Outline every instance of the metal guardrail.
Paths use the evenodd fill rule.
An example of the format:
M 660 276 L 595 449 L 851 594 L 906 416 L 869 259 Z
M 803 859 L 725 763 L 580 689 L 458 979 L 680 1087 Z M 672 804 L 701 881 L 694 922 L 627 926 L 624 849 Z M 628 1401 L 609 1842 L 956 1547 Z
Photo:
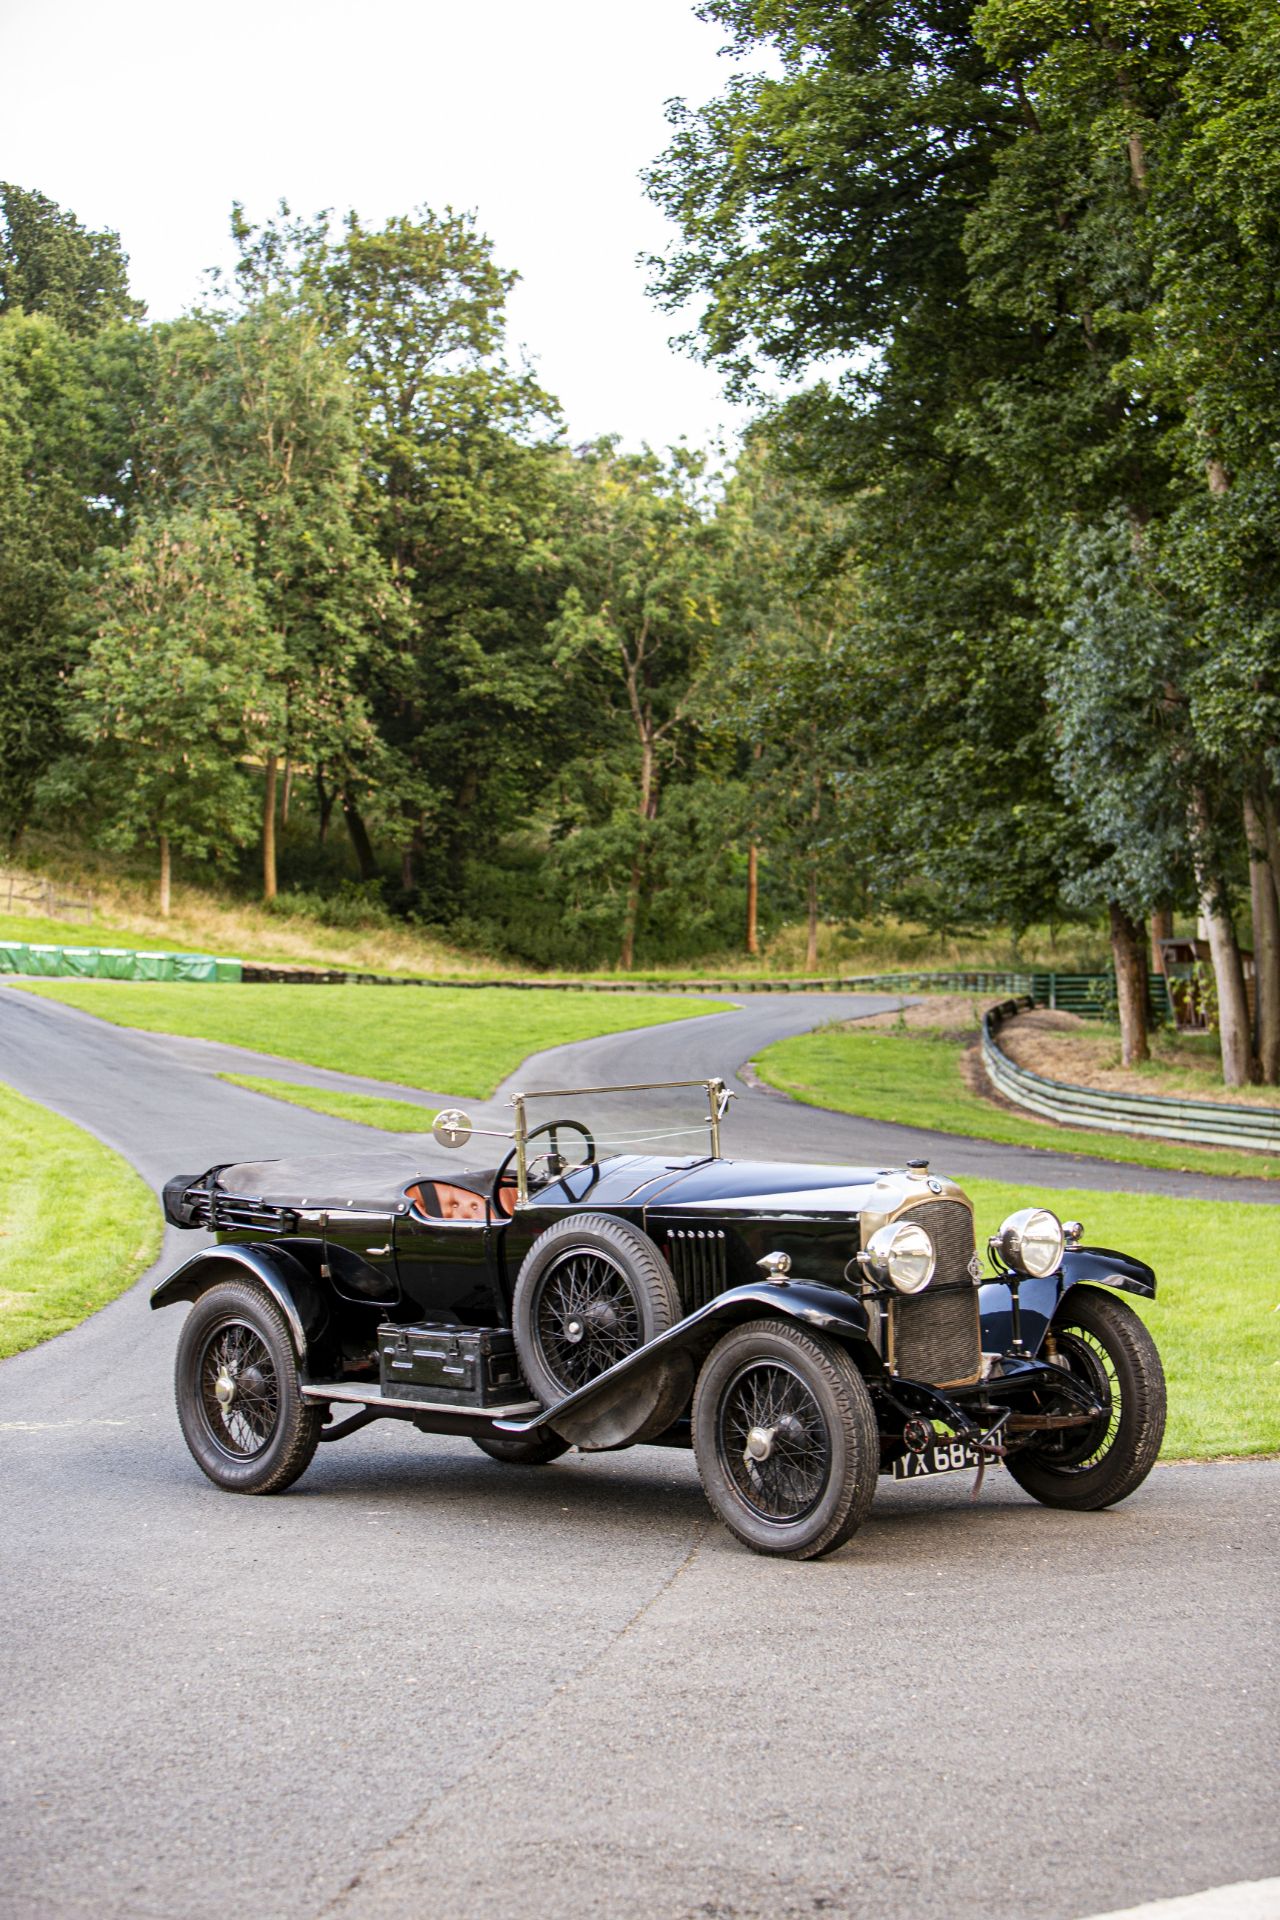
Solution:
M 1004 1022 L 1033 1004 L 1028 996 L 989 1008 L 982 1019 L 981 1051 L 984 1067 L 994 1087 L 1015 1104 L 1062 1123 L 1091 1126 L 1107 1131 L 1207 1144 L 1280 1152 L 1280 1110 L 1163 1096 L 1113 1092 L 1056 1081 L 1017 1064 L 1000 1048 L 996 1036 Z

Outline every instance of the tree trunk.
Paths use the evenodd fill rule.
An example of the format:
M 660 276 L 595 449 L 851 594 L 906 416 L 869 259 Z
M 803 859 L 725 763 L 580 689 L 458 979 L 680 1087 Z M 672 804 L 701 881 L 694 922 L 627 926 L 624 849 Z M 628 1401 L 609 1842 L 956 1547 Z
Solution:
M 1249 1084 L 1253 1064 L 1250 1027 L 1242 961 L 1234 927 L 1227 906 L 1228 897 L 1221 874 L 1215 870 L 1210 857 L 1210 824 L 1208 800 L 1202 789 L 1194 790 L 1191 805 L 1193 855 L 1200 898 L 1200 911 L 1208 925 L 1210 950 L 1216 985 L 1223 1081 L 1228 1088 Z
M 1263 818 L 1273 883 L 1280 899 L 1280 818 L 1277 811 L 1276 797 L 1271 791 L 1264 791 L 1262 795 Z
M 355 801 L 348 791 L 344 790 L 341 795 L 341 806 L 351 842 L 356 857 L 359 874 L 362 881 L 370 881 L 377 878 L 377 865 L 366 827 Z
M 759 854 L 758 842 L 753 831 L 748 847 L 747 899 L 746 922 L 746 954 L 751 957 L 759 957 L 758 915 L 758 876 Z M 752 751 L 753 762 L 757 763 L 761 760 L 763 752 L 763 741 L 756 739 Z
M 401 886 L 403 891 L 412 892 L 415 887 L 415 841 L 412 837 L 402 845 L 400 862 L 401 870 Z
M 318 838 L 321 845 L 326 844 L 335 795 L 326 788 L 322 772 L 317 766 L 315 773 L 315 779 L 317 802 Z
M 818 860 L 815 852 L 810 859 L 807 882 L 807 919 L 806 972 L 810 974 L 816 972 L 818 961 L 817 934 L 818 924 Z M 812 806 L 810 816 L 815 832 L 821 817 L 822 787 L 818 784 Z
M 169 836 L 161 834 L 159 840 L 159 913 L 162 918 L 168 918 L 170 914 L 171 900 L 171 852 Z
M 638 844 L 632 864 L 624 913 L 623 933 L 619 959 L 619 969 L 627 973 L 633 969 L 637 926 L 643 877 L 643 837 Z M 641 743 L 642 750 L 639 813 L 641 836 L 656 812 L 655 751 L 652 735 L 646 734 Z
M 1172 939 L 1173 935 L 1173 917 L 1172 910 L 1166 906 L 1155 909 L 1151 917 L 1151 972 L 1164 975 L 1164 964 L 1160 941 Z
M 753 838 L 748 846 L 746 921 L 745 949 L 748 956 L 757 957 L 759 953 L 758 920 L 758 844 Z
M 281 807 L 281 824 L 282 830 L 287 828 L 289 817 L 293 777 L 293 764 L 290 756 L 286 754 L 284 766 Z
M 1117 901 L 1109 902 L 1111 942 L 1116 979 L 1123 1065 L 1127 1068 L 1149 1060 L 1145 942 L 1143 924 L 1133 920 Z
M 277 756 L 271 752 L 266 759 L 262 830 L 263 883 L 263 899 L 266 904 L 277 897 L 276 840 Z
M 1280 904 L 1269 859 L 1268 840 L 1264 808 L 1252 793 L 1246 792 L 1243 804 L 1249 859 L 1255 977 L 1255 1037 L 1258 1062 L 1263 1080 L 1270 1085 L 1280 1084 Z

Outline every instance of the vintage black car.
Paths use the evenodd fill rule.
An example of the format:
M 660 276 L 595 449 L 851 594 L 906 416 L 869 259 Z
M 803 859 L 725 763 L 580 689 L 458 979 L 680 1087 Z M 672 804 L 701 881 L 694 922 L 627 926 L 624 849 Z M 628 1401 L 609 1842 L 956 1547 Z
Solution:
M 1126 1498 L 1151 1470 L 1163 1436 L 1166 1388 L 1150 1333 L 1114 1288 L 1153 1298 L 1155 1275 L 1132 1256 L 1080 1244 L 1081 1228 L 1033 1205 L 1015 1212 L 989 1242 L 990 1275 L 976 1254 L 972 1202 L 923 1161 L 876 1169 L 723 1158 L 719 1135 L 729 1096 L 717 1080 L 646 1087 L 518 1094 L 511 1134 L 481 1134 L 456 1110 L 436 1119 L 435 1142 L 449 1148 L 511 1140 L 502 1158 L 443 1177 L 423 1143 L 347 1158 L 223 1165 L 167 1183 L 167 1218 L 217 1237 L 154 1290 L 152 1306 L 193 1302 L 179 1339 L 175 1380 L 180 1424 L 195 1461 L 218 1486 L 236 1492 L 275 1493 L 298 1479 L 318 1447 L 384 1417 L 471 1439 L 497 1461 L 545 1465 L 573 1446 L 592 1452 L 646 1443 L 692 1447 L 709 1503 L 738 1539 L 764 1553 L 811 1559 L 840 1547 L 868 1513 L 880 1472 L 908 1479 L 999 1462 L 1035 1499 L 1060 1508 L 1096 1510 Z M 675 1107 L 697 1097 L 694 1150 Z

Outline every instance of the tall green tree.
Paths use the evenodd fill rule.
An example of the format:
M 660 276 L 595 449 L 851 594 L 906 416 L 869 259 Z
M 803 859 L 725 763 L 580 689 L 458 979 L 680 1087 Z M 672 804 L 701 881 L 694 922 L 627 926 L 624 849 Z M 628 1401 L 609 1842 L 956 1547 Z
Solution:
M 616 735 L 617 796 L 599 833 L 611 865 L 624 867 L 618 964 L 624 971 L 633 968 L 645 909 L 653 888 L 665 783 L 670 770 L 691 747 L 692 709 L 699 676 L 709 656 L 716 619 L 709 510 L 703 493 L 704 461 L 680 448 L 665 460 L 649 451 L 628 456 L 607 440 L 581 453 L 575 465 L 580 495 L 571 530 L 570 581 L 550 628 L 559 668 L 598 688 Z
M 401 597 L 379 556 L 360 509 L 359 445 L 354 391 L 314 307 L 268 291 L 239 313 L 197 313 L 157 333 L 156 376 L 144 444 L 150 509 L 163 513 L 179 508 L 234 514 L 246 531 L 256 586 L 276 644 L 272 655 L 278 690 L 275 737 L 265 742 L 261 821 L 264 898 L 273 899 L 277 889 L 276 833 L 282 772 L 301 764 L 345 792 L 358 779 L 377 779 L 377 743 L 368 715 L 363 682 L 370 650 L 400 615 Z
M 459 902 L 470 849 L 517 823 L 545 785 L 548 767 L 570 750 L 583 719 L 573 691 L 550 673 L 548 629 L 565 576 L 557 539 L 566 487 L 556 405 L 527 368 L 512 366 L 504 353 L 505 302 L 515 276 L 495 263 L 490 243 L 469 215 L 423 209 L 373 230 L 349 214 L 339 235 L 310 250 L 308 270 L 325 304 L 331 336 L 344 356 L 358 395 L 365 508 L 378 550 L 407 597 L 408 617 L 373 661 L 372 699 L 389 766 L 381 815 L 399 841 L 403 892 L 437 915 Z
M 714 0 L 705 10 L 745 49 L 766 41 L 778 58 L 775 72 L 737 81 L 698 113 L 677 106 L 673 143 L 650 177 L 655 196 L 680 225 L 682 240 L 657 273 L 658 295 L 672 305 L 700 299 L 696 345 L 742 384 L 762 362 L 794 375 L 836 354 L 854 363 L 834 388 L 817 390 L 788 410 L 813 469 L 863 500 L 863 577 L 884 650 L 913 659 L 920 687 L 951 684 L 951 712 L 967 711 L 971 744 L 1030 743 L 1021 767 L 988 760 L 990 777 L 978 791 L 964 781 L 966 750 L 940 710 L 926 738 L 924 779 L 911 786 L 909 734 L 886 713 L 883 757 L 943 827 L 920 843 L 940 885 L 971 822 L 971 852 L 1006 847 L 1051 896 L 1063 862 L 1043 806 L 1053 727 L 1044 692 L 1070 620 L 1055 587 L 1054 556 L 1085 527 L 1127 521 L 1140 583 L 1154 608 L 1173 578 L 1161 537 L 1187 498 L 1177 439 L 1204 395 L 1159 374 L 1178 233 L 1189 202 L 1175 160 L 1192 139 L 1198 93 L 1221 102 L 1220 62 L 1236 63 L 1257 7 L 1233 0 L 1210 13 L 1194 0 L 1134 0 L 1086 10 L 1042 0 L 913 0 L 892 9 Z M 1217 967 L 1225 1078 L 1236 1082 L 1249 1071 L 1240 965 L 1228 909 L 1232 872 L 1198 749 L 1172 761 Z M 1148 693 L 1194 705 L 1204 660 L 1204 606 L 1187 580 L 1173 596 L 1182 636 L 1176 685 Z M 1023 701 L 1014 733 L 1001 728 L 997 664 L 1012 670 Z M 1242 125 L 1256 148 L 1261 68 L 1241 83 Z M 1214 297 L 1208 248 L 1192 276 L 1206 317 Z M 1225 479 L 1210 450 L 1197 485 L 1220 496 Z M 939 803 L 948 787 L 967 796 L 950 833 Z M 1129 911 L 1110 916 L 1130 950 L 1139 934 Z M 1088 821 L 1072 815 L 1070 833 L 1087 839 Z
M 0 831 L 13 844 L 29 822 L 37 782 L 62 747 L 61 718 L 69 656 L 66 596 L 76 571 L 102 541 L 121 538 L 131 495 L 131 422 L 137 409 L 143 349 L 137 329 L 125 323 L 141 309 L 128 296 L 125 259 L 114 234 L 87 232 L 72 214 L 37 192 L 0 182 L 0 642 L 6 667 L 0 683 Z
M 160 520 L 142 522 L 125 548 L 104 551 L 81 583 L 75 615 L 86 636 L 83 656 L 72 677 L 66 727 L 75 750 L 45 777 L 45 798 L 53 807 L 85 807 L 105 844 L 124 848 L 150 844 L 157 856 L 159 911 L 169 913 L 172 853 L 216 863 L 253 835 L 257 813 L 245 764 L 268 752 L 280 725 L 279 656 L 282 650 L 253 577 L 251 533 L 232 514 L 178 510 Z
M 46 315 L 73 336 L 92 334 L 115 322 L 140 317 L 144 309 L 128 292 L 127 262 L 116 233 L 87 231 L 74 215 L 39 192 L 8 182 L 0 182 L 0 313 L 19 311 Z

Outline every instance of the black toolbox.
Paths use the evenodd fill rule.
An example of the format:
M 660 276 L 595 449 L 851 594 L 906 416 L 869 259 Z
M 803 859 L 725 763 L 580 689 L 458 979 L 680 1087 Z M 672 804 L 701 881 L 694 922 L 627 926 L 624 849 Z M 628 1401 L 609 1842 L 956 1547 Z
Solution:
M 403 1399 L 482 1407 L 525 1401 L 532 1397 L 522 1379 L 510 1330 L 432 1326 L 394 1326 L 387 1323 L 378 1329 L 381 1386 L 385 1396 Z

